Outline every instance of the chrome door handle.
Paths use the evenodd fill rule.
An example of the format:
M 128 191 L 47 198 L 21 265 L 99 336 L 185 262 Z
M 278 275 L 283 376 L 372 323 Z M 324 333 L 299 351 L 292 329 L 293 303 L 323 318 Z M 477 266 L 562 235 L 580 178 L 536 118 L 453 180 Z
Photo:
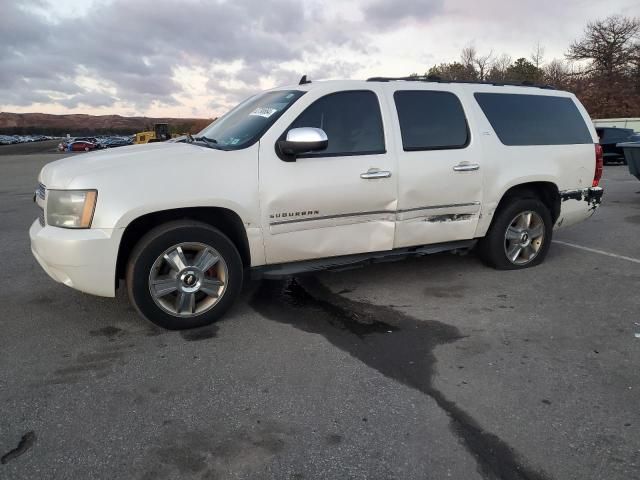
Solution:
M 461 163 L 453 167 L 453 171 L 459 172 L 474 171 L 479 170 L 480 166 L 479 164 L 465 163 Z
M 391 172 L 389 171 L 378 170 L 378 169 L 373 168 L 366 171 L 368 172 L 362 173 L 360 174 L 360 178 L 365 179 L 372 179 L 387 178 L 391 177 Z

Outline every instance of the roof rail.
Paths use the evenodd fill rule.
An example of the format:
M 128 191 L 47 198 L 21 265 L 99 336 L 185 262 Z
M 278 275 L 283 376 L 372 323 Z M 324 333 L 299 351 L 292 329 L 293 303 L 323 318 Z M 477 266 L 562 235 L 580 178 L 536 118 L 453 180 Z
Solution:
M 397 77 L 372 77 L 367 79 L 367 81 L 374 82 L 406 81 L 414 81 L 440 83 L 471 84 L 475 84 L 499 86 L 508 86 L 531 87 L 545 89 L 555 90 L 554 86 L 546 84 L 535 84 L 532 82 L 527 81 L 521 82 L 504 82 L 482 81 L 447 80 L 434 75 L 421 76 L 413 75 L 415 76 Z

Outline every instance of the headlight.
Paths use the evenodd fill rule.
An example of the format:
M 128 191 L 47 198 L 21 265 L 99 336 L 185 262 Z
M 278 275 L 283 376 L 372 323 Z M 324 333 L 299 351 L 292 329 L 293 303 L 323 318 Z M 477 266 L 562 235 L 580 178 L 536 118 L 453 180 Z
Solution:
M 69 228 L 90 228 L 97 198 L 97 190 L 47 190 L 47 225 Z

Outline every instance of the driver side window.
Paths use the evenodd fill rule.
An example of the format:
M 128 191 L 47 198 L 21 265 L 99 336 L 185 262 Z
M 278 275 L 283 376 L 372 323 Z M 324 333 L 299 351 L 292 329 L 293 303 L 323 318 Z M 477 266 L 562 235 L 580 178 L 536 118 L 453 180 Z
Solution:
M 381 114 L 377 96 L 373 91 L 347 91 L 330 94 L 315 101 L 290 125 L 289 129 L 304 127 L 315 127 L 324 130 L 328 138 L 328 147 L 322 151 L 304 154 L 300 157 L 319 157 L 380 154 L 385 153 L 385 144 Z

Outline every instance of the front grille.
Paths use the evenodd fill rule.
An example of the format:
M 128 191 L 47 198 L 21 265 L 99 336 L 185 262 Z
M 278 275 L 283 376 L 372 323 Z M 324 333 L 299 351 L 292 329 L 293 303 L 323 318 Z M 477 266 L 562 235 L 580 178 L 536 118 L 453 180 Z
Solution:
M 46 186 L 39 182 L 35 192 L 38 198 L 42 199 L 40 200 L 45 200 L 46 192 Z
M 44 205 L 46 197 L 46 186 L 39 182 L 35 191 L 35 197 L 34 199 L 39 208 L 39 214 L 38 219 L 41 226 L 44 227 L 46 224 L 44 209 Z

